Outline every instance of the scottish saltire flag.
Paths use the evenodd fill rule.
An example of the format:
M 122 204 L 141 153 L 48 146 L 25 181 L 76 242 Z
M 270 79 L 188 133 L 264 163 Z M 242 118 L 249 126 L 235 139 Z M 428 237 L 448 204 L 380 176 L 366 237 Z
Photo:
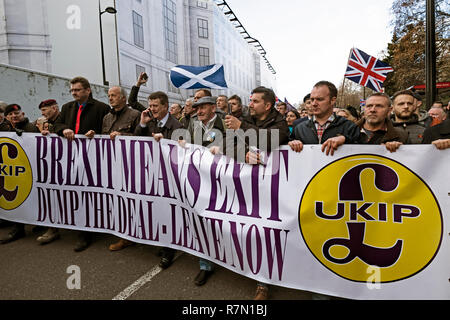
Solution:
M 222 64 L 216 64 L 214 65 L 204 66 L 198 67 L 194 66 L 178 65 L 171 69 L 170 78 L 173 85 L 178 88 L 185 89 L 198 89 L 202 88 L 219 89 L 224 89 L 228 88 L 227 84 L 225 80 L 224 68 Z
M 375 58 L 356 48 L 352 48 L 350 54 L 347 69 L 345 75 L 345 77 L 361 85 L 374 90 L 378 92 L 382 92 L 382 85 L 386 78 L 388 73 L 394 71 L 389 65 Z

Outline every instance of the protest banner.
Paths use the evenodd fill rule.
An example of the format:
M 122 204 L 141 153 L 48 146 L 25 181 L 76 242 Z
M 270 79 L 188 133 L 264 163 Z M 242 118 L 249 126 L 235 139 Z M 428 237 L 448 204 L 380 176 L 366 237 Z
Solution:
M 138 137 L 119 137 L 113 141 L 107 135 L 88 139 L 79 136 L 71 142 L 55 135 L 0 133 L 0 218 L 21 223 L 112 234 L 140 243 L 174 248 L 209 260 L 245 276 L 270 284 L 355 299 L 450 299 L 449 270 L 450 265 L 449 242 L 450 174 L 448 168 L 450 150 L 439 151 L 432 145 L 403 146 L 395 153 L 389 153 L 384 146 L 344 145 L 331 157 L 321 152 L 319 145 L 306 145 L 301 153 L 294 153 L 286 145 L 272 153 L 265 165 L 240 164 L 225 156 L 211 154 L 207 148 L 188 144 L 182 147 L 173 141 Z

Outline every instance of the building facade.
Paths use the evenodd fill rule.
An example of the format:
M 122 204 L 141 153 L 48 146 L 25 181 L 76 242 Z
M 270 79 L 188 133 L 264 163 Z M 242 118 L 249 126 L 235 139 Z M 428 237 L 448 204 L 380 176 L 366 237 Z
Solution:
M 105 65 L 105 77 L 109 85 L 120 85 L 128 89 L 135 84 L 140 72 L 145 72 L 150 76 L 147 85 L 141 88 L 139 99 L 145 101 L 147 96 L 154 91 L 163 91 L 168 93 L 170 102 L 182 102 L 193 94 L 193 90 L 180 90 L 172 85 L 169 77 L 170 69 L 176 65 L 196 65 L 200 66 L 218 63 L 223 63 L 228 86 L 228 90 L 213 90 L 213 95 L 223 94 L 227 95 L 238 94 L 247 104 L 252 89 L 260 85 L 264 85 L 275 89 L 275 76 L 268 68 L 259 52 L 247 42 L 239 31 L 230 21 L 223 7 L 217 4 L 225 1 L 191 0 L 34 0 L 0 0 L 0 38 L 0 62 L 69 78 L 80 75 L 85 77 L 95 84 L 103 84 L 102 59 Z M 117 14 L 104 13 L 106 7 L 115 7 Z M 101 52 L 101 39 L 103 39 L 103 56 Z M 100 22 L 102 29 L 102 38 L 100 31 Z

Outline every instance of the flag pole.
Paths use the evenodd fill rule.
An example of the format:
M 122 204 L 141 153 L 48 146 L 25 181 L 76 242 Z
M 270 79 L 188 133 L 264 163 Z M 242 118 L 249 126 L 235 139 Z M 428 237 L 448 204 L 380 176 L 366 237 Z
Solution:
M 344 101 L 345 84 L 346 76 L 345 78 L 345 74 L 344 72 L 344 77 L 342 85 L 341 96 L 341 107 L 343 107 L 342 105 Z M 350 59 L 353 48 L 352 48 L 349 53 L 349 55 L 347 60 L 346 71 L 347 69 L 348 63 Z
M 346 77 L 344 75 L 344 78 L 342 84 L 341 95 L 340 104 L 341 106 L 339 107 L 343 108 L 344 107 L 343 104 L 344 100 L 345 84 Z

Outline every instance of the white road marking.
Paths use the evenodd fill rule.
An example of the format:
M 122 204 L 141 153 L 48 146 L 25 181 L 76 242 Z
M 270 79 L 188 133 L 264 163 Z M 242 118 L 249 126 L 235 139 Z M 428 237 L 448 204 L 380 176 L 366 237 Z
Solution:
M 155 266 L 149 271 L 124 290 L 121 292 L 115 297 L 111 300 L 125 300 L 137 291 L 143 286 L 147 283 L 151 281 L 153 277 L 160 273 L 163 269 L 159 266 Z
M 137 291 L 142 287 L 149 282 L 157 275 L 164 270 L 158 265 L 156 265 L 149 271 L 124 290 L 114 297 L 112 300 L 125 300 L 135 293 Z M 173 262 L 183 253 L 181 252 L 180 252 L 173 258 Z

